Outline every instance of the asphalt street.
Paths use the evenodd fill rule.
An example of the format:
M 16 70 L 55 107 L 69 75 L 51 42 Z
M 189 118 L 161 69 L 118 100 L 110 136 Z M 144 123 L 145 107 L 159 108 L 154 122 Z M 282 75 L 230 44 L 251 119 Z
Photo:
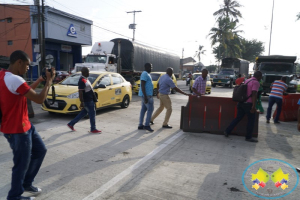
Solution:
M 279 125 L 272 123 L 266 124 L 265 115 L 260 115 L 258 143 L 249 143 L 239 136 L 231 136 L 227 138 L 221 135 L 215 135 L 207 133 L 188 133 L 180 131 L 180 107 L 186 105 L 188 97 L 178 93 L 171 95 L 173 110 L 169 124 L 173 126 L 172 130 L 162 128 L 165 111 L 156 119 L 152 127 L 155 131 L 151 133 L 144 130 L 137 130 L 140 108 L 140 98 L 134 94 L 130 106 L 126 109 L 115 107 L 97 111 L 96 122 L 98 129 L 102 130 L 102 134 L 92 134 L 88 132 L 90 127 L 89 119 L 82 119 L 75 127 L 76 131 L 71 133 L 66 124 L 76 116 L 72 115 L 50 114 L 40 109 L 40 105 L 33 104 L 35 115 L 31 120 L 46 144 L 48 151 L 40 171 L 35 180 L 34 184 L 44 190 L 36 199 L 59 200 L 80 200 L 99 199 L 122 200 L 154 200 L 158 199 L 177 200 L 212 200 L 259 199 L 248 192 L 243 185 L 242 176 L 245 169 L 252 163 L 262 159 L 273 158 L 282 160 L 296 167 L 300 165 L 299 134 L 296 127 L 296 122 L 283 122 Z M 0 138 L 0 200 L 5 199 L 10 187 L 12 160 L 12 153 L 6 140 L 1 133 Z M 231 97 L 233 89 L 222 87 L 212 88 L 211 96 Z M 299 199 L 300 194 L 299 185 L 295 191 L 280 199 Z M 179 87 L 188 93 L 188 88 L 183 81 L 178 81 Z M 155 108 L 159 107 L 159 100 L 155 98 Z M 263 108 L 267 110 L 267 101 L 263 101 Z M 29 193 L 23 194 L 30 197 Z

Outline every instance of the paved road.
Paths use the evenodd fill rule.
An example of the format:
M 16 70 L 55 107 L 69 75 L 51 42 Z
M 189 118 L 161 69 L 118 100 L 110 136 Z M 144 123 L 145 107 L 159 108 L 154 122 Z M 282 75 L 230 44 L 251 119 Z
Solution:
M 43 139 L 48 149 L 47 155 L 40 171 L 34 184 L 43 188 L 43 193 L 36 199 L 71 200 L 91 199 L 132 200 L 172 199 L 185 200 L 193 199 L 208 200 L 259 199 L 246 191 L 241 180 L 242 175 L 247 166 L 256 161 L 267 158 L 274 158 L 286 161 L 294 166 L 300 166 L 299 134 L 296 130 L 296 122 L 289 122 L 278 125 L 265 123 L 265 117 L 261 115 L 259 127 L 259 143 L 255 144 L 245 142 L 243 137 L 232 136 L 227 139 L 222 136 L 203 133 L 184 133 L 179 129 L 180 107 L 186 105 L 187 97 L 180 94 L 171 95 L 173 111 L 170 122 L 174 129 L 161 129 L 165 111 L 158 117 L 152 127 L 155 131 L 151 133 L 137 129 L 140 106 L 139 98 L 135 94 L 129 108 L 123 109 L 116 107 L 103 110 L 97 112 L 97 126 L 104 133 L 95 135 L 88 133 L 89 127 L 89 119 L 84 119 L 76 125 L 76 132 L 70 132 L 66 125 L 75 116 L 69 115 L 51 115 L 41 110 L 38 105 L 34 105 L 36 116 L 32 120 Z M 0 134 L 0 199 L 4 199 L 10 187 L 12 160 L 12 153 L 4 137 Z M 212 96 L 230 97 L 233 89 L 218 87 L 212 89 Z M 299 199 L 300 193 L 297 189 L 284 199 Z M 188 92 L 188 90 L 183 81 L 178 81 L 178 86 Z M 155 108 L 159 106 L 159 101 L 155 98 Z M 267 105 L 263 102 L 265 109 Z

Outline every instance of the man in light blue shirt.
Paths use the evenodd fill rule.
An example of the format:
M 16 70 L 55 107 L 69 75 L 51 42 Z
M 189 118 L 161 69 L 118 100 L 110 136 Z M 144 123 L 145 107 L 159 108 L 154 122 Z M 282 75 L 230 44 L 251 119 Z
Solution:
M 166 72 L 168 72 L 166 74 L 161 76 L 157 85 L 158 90 L 157 97 L 159 100 L 160 98 L 160 107 L 156 110 L 151 119 L 151 124 L 155 124 L 153 122 L 154 120 L 163 110 L 165 108 L 167 109 L 164 122 L 162 127 L 165 128 L 172 128 L 172 126 L 168 125 L 169 120 L 172 112 L 172 104 L 171 100 L 169 96 L 171 88 L 182 94 L 189 96 L 190 95 L 186 93 L 179 89 L 174 83 L 171 78 L 173 73 L 173 69 L 172 68 L 168 68 Z
M 154 109 L 153 92 L 153 86 L 152 79 L 150 73 L 152 69 L 152 64 L 146 62 L 145 67 L 145 71 L 142 72 L 140 79 L 140 84 L 139 94 L 138 94 L 141 98 L 141 108 L 139 122 L 138 128 L 139 130 L 144 129 L 153 132 L 153 129 L 151 129 L 150 124 L 151 115 L 152 115 Z M 146 121 L 145 120 L 145 125 L 143 125 L 144 117 L 146 112 L 147 112 Z

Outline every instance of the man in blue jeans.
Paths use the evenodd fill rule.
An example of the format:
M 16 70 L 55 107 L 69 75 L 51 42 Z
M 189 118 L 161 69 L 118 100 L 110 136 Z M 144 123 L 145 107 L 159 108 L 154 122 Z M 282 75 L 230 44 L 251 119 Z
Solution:
M 274 122 L 275 124 L 279 124 L 279 117 L 281 113 L 282 105 L 282 101 L 283 95 L 287 95 L 287 93 L 285 91 L 287 90 L 288 86 L 286 83 L 286 77 L 284 76 L 280 79 L 282 80 L 277 80 L 272 83 L 271 88 L 271 92 L 269 96 L 269 101 L 266 118 L 268 120 L 265 122 L 270 123 L 271 114 L 272 112 L 272 108 L 275 103 L 277 104 L 277 113 L 275 119 L 274 117 Z
M 27 98 L 39 104 L 44 102 L 55 75 L 55 70 L 51 68 L 51 72 L 46 71 L 46 81 L 41 77 L 29 86 L 24 79 L 20 76 L 28 72 L 30 60 L 28 55 L 24 51 L 17 50 L 10 55 L 10 64 L 8 69 L 0 71 L 0 109 L 2 113 L 1 131 L 9 143 L 13 153 L 13 161 L 14 165 L 12 169 L 12 174 L 11 187 L 6 200 L 31 200 L 35 197 L 27 197 L 21 196 L 24 191 L 36 194 L 41 193 L 41 189 L 32 185 L 33 181 L 39 170 L 46 154 L 47 150 L 41 138 L 29 120 L 27 108 Z M 33 90 L 43 81 L 45 81 L 45 85 L 41 92 L 38 94 Z M 2 173 L 6 173 L 3 170 Z
M 139 122 L 138 128 L 139 130 L 144 129 L 149 131 L 151 132 L 155 131 L 150 127 L 150 122 L 152 114 L 154 109 L 153 92 L 153 86 L 152 79 L 150 73 L 152 69 L 152 64 L 148 63 L 146 63 L 144 67 L 145 67 L 145 71 L 142 72 L 140 79 L 141 85 L 140 84 L 139 94 L 138 94 L 141 98 L 141 108 Z M 147 112 L 146 118 L 145 125 L 143 125 L 145 113 Z
M 95 96 L 94 97 L 94 92 L 91 84 L 89 80 L 88 81 L 89 74 L 89 70 L 87 67 L 83 67 L 81 71 L 82 75 L 79 79 L 78 84 L 80 104 L 81 112 L 70 122 L 66 125 L 73 131 L 75 131 L 74 126 L 78 121 L 88 114 L 89 114 L 91 127 L 90 130 L 91 133 L 101 133 L 101 131 L 96 129 L 95 120 L 96 113 L 95 108 L 95 102 L 97 102 L 97 100 Z
M 260 86 L 259 80 L 260 81 L 262 77 L 262 73 L 259 71 L 254 72 L 254 77 L 250 78 L 245 81 L 245 84 L 247 84 L 247 95 L 249 98 L 245 101 L 247 102 L 239 102 L 237 106 L 237 110 L 238 110 L 236 118 L 235 118 L 227 128 L 224 133 L 227 138 L 231 132 L 235 127 L 243 118 L 246 114 L 248 118 L 247 131 L 245 140 L 249 142 L 258 142 L 256 139 L 252 138 L 252 136 L 255 120 L 256 107 L 257 95 L 258 90 Z

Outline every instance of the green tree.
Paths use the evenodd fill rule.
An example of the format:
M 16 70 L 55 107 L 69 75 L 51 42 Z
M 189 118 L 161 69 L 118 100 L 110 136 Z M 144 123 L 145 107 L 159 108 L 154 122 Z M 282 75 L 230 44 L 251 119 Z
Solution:
M 296 73 L 299 74 L 300 72 L 300 63 L 297 63 L 296 66 Z
M 237 30 L 239 26 L 237 26 L 237 21 L 230 20 L 230 19 L 226 17 L 227 18 L 220 18 L 217 20 L 218 26 L 211 29 L 209 34 L 211 41 L 211 45 L 213 46 L 217 44 L 218 43 L 220 52 L 217 54 L 220 56 L 217 56 L 219 61 L 222 57 L 239 57 L 241 53 L 242 49 L 241 36 L 238 34 L 244 31 L 240 30 Z M 222 49 L 222 54 L 221 52 Z
M 242 18 L 242 14 L 241 13 L 237 8 L 239 8 L 243 6 L 236 1 L 232 0 L 224 0 L 224 3 L 219 10 L 212 14 L 215 16 L 219 18 L 228 18 L 232 17 L 234 19 L 238 22 L 238 18 Z
M 249 40 L 244 39 L 242 40 L 243 44 L 243 48 L 244 46 L 242 53 L 242 58 L 251 62 L 255 62 L 255 58 L 264 52 L 264 46 L 263 42 L 259 41 L 255 40 L 257 39 Z
M 207 50 L 202 49 L 205 47 L 201 45 L 199 45 L 198 50 L 196 52 L 194 57 L 196 57 L 196 55 L 200 63 L 201 59 L 201 54 L 204 55 L 205 55 L 205 51 Z
M 235 54 L 237 55 L 230 54 L 232 55 L 228 57 L 234 57 L 241 58 L 247 60 L 251 62 L 255 62 L 255 59 L 256 57 L 264 52 L 264 46 L 263 42 L 259 41 L 255 40 L 257 39 L 249 40 L 243 39 L 241 40 L 242 44 L 241 49 L 241 54 L 239 55 Z M 224 51 L 224 46 L 220 46 L 213 48 L 213 54 L 215 54 L 215 58 L 218 60 L 222 59 L 224 56 L 221 54 L 220 56 L 219 52 L 225 52 Z

